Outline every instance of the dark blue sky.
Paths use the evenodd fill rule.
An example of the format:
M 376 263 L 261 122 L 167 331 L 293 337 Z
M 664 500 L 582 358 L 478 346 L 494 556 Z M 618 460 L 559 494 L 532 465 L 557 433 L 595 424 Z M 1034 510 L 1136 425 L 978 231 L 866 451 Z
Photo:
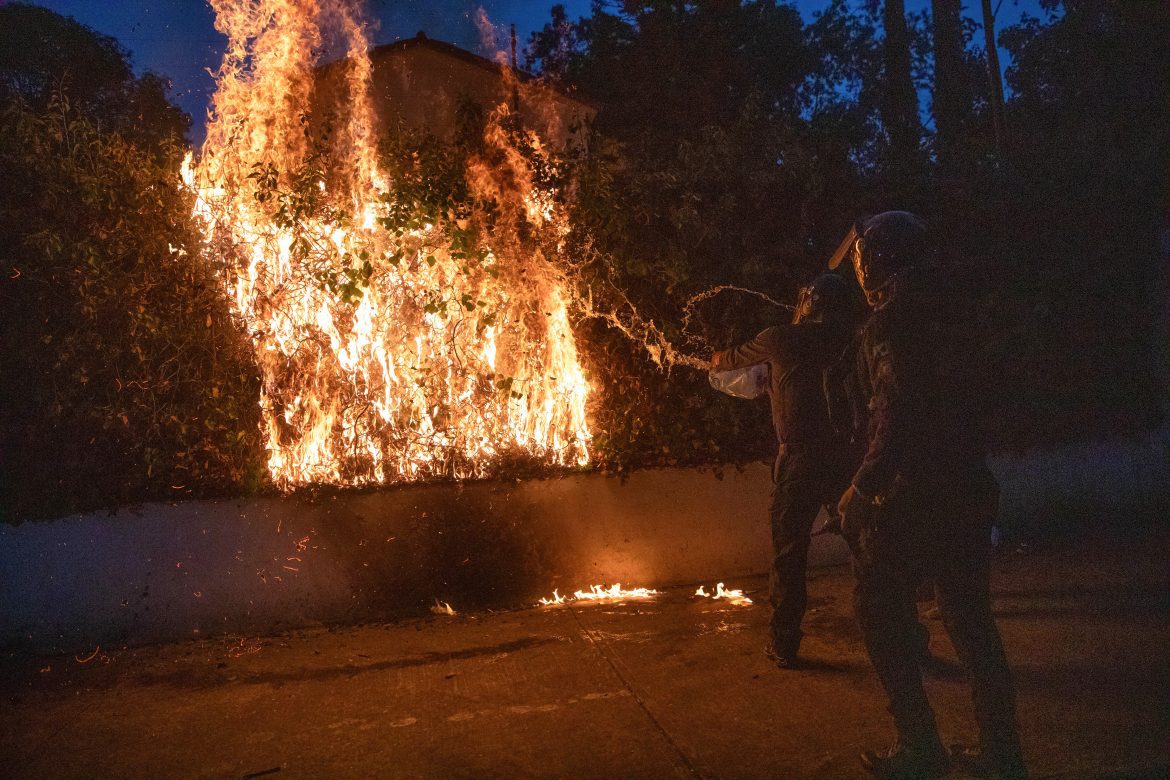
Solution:
M 151 69 L 172 79 L 174 99 L 193 117 L 195 128 L 192 134 L 201 139 L 203 119 L 213 83 L 207 71 L 219 65 L 223 38 L 213 28 L 214 15 L 205 0 L 32 0 L 37 4 L 73 18 L 97 31 L 116 38 L 131 51 L 137 70 Z M 530 33 L 546 24 L 554 0 L 368 0 L 368 7 L 380 25 L 373 38 L 378 44 L 412 36 L 421 30 L 432 36 L 477 52 L 480 38 L 474 19 L 475 8 L 483 6 L 494 23 L 505 28 L 512 22 L 516 25 L 521 47 Z M 1022 12 L 1040 15 L 1038 0 L 996 0 L 1002 6 L 996 24 L 1001 27 L 1017 22 Z M 589 13 L 591 0 L 561 0 L 573 19 Z M 793 0 L 806 17 L 827 6 L 829 0 Z M 913 12 L 929 5 L 929 0 L 906 0 L 907 10 Z M 978 2 L 968 0 L 966 12 L 971 15 L 979 14 Z

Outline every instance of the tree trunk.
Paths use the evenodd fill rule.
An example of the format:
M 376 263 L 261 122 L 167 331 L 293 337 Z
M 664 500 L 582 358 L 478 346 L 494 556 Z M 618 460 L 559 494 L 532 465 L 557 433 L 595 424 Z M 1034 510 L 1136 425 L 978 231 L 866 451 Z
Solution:
M 987 53 L 987 63 L 991 92 L 991 109 L 997 152 L 1000 158 L 1004 157 L 1007 144 L 1003 87 L 995 33 L 995 21 L 991 0 L 982 0 L 983 23 Z
M 885 33 L 884 53 L 886 89 L 882 109 L 882 118 L 890 139 L 893 160 L 901 167 L 913 166 L 918 157 L 921 131 L 916 90 L 912 80 L 909 33 L 905 15 L 904 0 L 887 0 L 884 4 L 883 24 Z
M 971 107 L 971 94 L 964 67 L 961 19 L 961 0 L 932 0 L 934 69 L 933 102 L 932 109 L 936 128 L 935 143 L 939 164 L 944 172 L 952 172 L 958 159 L 964 120 Z

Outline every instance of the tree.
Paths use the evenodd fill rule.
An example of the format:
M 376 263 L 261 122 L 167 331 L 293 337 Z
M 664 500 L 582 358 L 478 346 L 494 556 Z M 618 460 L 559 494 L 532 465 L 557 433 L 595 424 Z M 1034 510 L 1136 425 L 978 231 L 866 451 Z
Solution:
M 1156 232 L 1166 201 L 1167 95 L 1166 8 L 1108 0 L 1050 1 L 1051 15 L 1002 32 L 1016 63 L 1008 72 L 1013 145 L 1006 157 L 996 153 L 992 85 L 984 68 L 986 53 L 969 47 L 975 23 L 961 17 L 955 0 L 935 0 L 930 53 L 900 2 L 834 0 L 803 29 L 801 57 L 790 59 L 784 36 L 762 24 L 744 30 L 726 21 L 763 12 L 763 4 L 647 2 L 597 6 L 592 16 L 567 26 L 562 15 L 547 30 L 550 69 L 598 100 L 601 106 L 592 156 L 583 171 L 578 225 L 604 250 L 624 290 L 660 324 L 670 325 L 687 293 L 715 282 L 733 281 L 785 297 L 822 262 L 854 215 L 898 206 L 919 211 L 949 239 L 949 252 L 969 266 L 970 290 L 991 314 L 981 325 L 1002 372 L 994 429 L 997 445 L 1025 446 L 1148 424 L 1157 384 L 1150 382 L 1150 333 L 1166 334 L 1152 319 L 1149 290 Z M 738 90 L 731 75 L 768 65 L 745 55 L 758 28 L 761 51 L 770 48 L 781 69 L 803 64 L 794 110 L 785 90 Z M 646 410 L 636 432 L 619 417 L 603 426 L 641 459 L 653 459 L 650 431 L 670 424 Z M 750 334 L 755 305 L 732 312 L 705 311 L 706 336 L 727 341 Z M 937 166 L 919 151 L 920 134 L 915 85 L 932 82 Z M 631 367 L 647 395 L 683 409 L 691 401 L 676 378 L 666 385 Z M 739 100 L 744 95 L 777 95 L 776 101 Z M 606 343 L 604 334 L 590 333 L 589 343 Z M 628 355 L 609 365 L 634 366 Z
M 142 500 L 221 493 L 257 483 L 263 460 L 259 445 L 258 387 L 248 346 L 236 329 L 214 273 L 201 261 L 201 238 L 191 216 L 191 196 L 179 189 L 175 141 L 150 151 L 102 129 L 62 100 L 51 100 L 43 113 L 12 102 L 0 114 L 0 176 L 6 183 L 0 203 L 0 408 L 0 516 L 10 520 L 49 516 Z
M 998 155 L 1002 158 L 1007 150 L 1007 133 L 1003 87 L 995 29 L 995 18 L 991 0 L 982 0 L 982 14 L 985 39 L 988 78 L 991 89 L 991 111 Z
M 599 103 L 591 144 L 571 168 L 576 175 L 573 225 L 583 247 L 577 256 L 593 258 L 594 292 L 617 289 L 647 321 L 653 321 L 674 344 L 701 354 L 702 339 L 689 343 L 690 336 L 719 340 L 748 336 L 788 315 L 786 311 L 726 296 L 701 309 L 683 330 L 682 308 L 689 295 L 718 283 L 733 283 L 789 299 L 814 273 L 820 259 L 807 239 L 815 224 L 833 210 L 822 203 L 837 196 L 831 177 L 847 167 L 845 145 L 824 145 L 824 177 L 817 170 L 817 157 L 800 118 L 806 84 L 817 65 L 796 9 L 767 1 L 702 0 L 692 3 L 657 0 L 621 5 L 595 3 L 592 15 L 569 25 L 557 9 L 550 24 L 532 38 L 528 63 Z M 597 424 L 602 460 L 628 465 L 720 457 L 733 458 L 767 451 L 768 426 L 756 424 L 761 408 L 712 401 L 703 377 L 683 368 L 666 377 L 648 363 L 646 350 L 600 325 L 588 324 L 586 337 L 605 395 Z
M 892 162 L 900 169 L 907 170 L 914 167 L 920 155 L 921 127 L 918 111 L 918 101 L 911 68 L 911 40 L 906 18 L 903 0 L 885 0 L 883 7 L 884 51 L 884 98 L 881 105 L 883 122 L 889 139 Z
M 855 191 L 858 186 L 857 174 L 874 172 L 878 168 L 879 151 L 882 54 L 877 28 L 877 8 L 862 4 L 857 8 L 848 0 L 833 0 L 827 8 L 816 13 L 813 22 L 806 28 L 806 44 L 816 57 L 816 66 L 803 87 L 803 111 L 809 118 L 809 141 L 827 152 L 818 155 L 825 164 L 845 164 L 846 169 L 831 178 L 841 192 Z
M 1134 3 L 1123 0 L 1045 0 L 1046 19 L 1029 18 L 999 36 L 1014 61 L 1006 75 L 1012 93 L 1006 109 L 1012 132 L 1007 155 L 971 179 L 973 205 L 962 221 L 969 224 L 958 240 L 988 256 L 999 279 L 993 292 L 998 322 L 1011 325 L 1001 333 L 1018 400 L 1003 440 L 1021 443 L 1107 436 L 1155 426 L 1165 412 L 1166 376 L 1165 259 L 1159 247 L 1165 226 L 1168 182 L 1165 150 L 1170 147 L 1170 10 L 1163 3 Z
M 107 129 L 115 129 L 151 147 L 157 147 L 172 136 L 180 138 L 189 130 L 190 118 L 166 98 L 169 84 L 165 78 L 149 72 L 136 78 L 131 68 L 129 53 L 114 39 L 97 33 L 72 19 L 40 7 L 19 3 L 11 3 L 0 7 L 0 99 L 21 98 L 36 110 L 44 110 L 56 94 L 64 95 L 73 107 Z
M 259 390 L 249 346 L 234 323 L 218 279 L 204 258 L 201 235 L 192 215 L 193 196 L 181 186 L 179 172 L 185 116 L 165 99 L 164 80 L 151 74 L 134 79 L 125 53 L 114 41 L 37 7 L 10 5 L 0 9 L 0 237 L 0 443 L 0 520 L 17 521 L 147 500 L 245 491 L 261 483 L 264 457 L 259 438 Z
M 564 5 L 556 4 L 550 10 L 551 20 L 539 31 L 534 33 L 525 53 L 525 67 L 530 70 L 539 70 L 544 78 L 555 83 L 565 83 L 571 79 L 570 68 L 581 53 L 577 32 L 578 27 L 569 21 Z
M 1052 16 L 1046 25 L 1036 18 L 1004 31 L 1002 38 L 1014 61 L 1006 76 L 1014 94 L 1007 108 L 1013 127 L 1013 158 L 1031 183 L 1038 204 L 1062 216 L 1043 223 L 1052 227 L 1036 231 L 1037 253 L 1103 259 L 1110 252 L 1150 251 L 1165 220 L 1167 178 L 1166 149 L 1170 147 L 1170 52 L 1164 44 L 1170 36 L 1170 8 L 1160 3 L 1130 3 L 1123 0 L 1047 0 Z
M 961 15 L 961 0 L 932 0 L 933 52 L 934 56 L 933 113 L 935 124 L 935 146 L 940 167 L 945 171 L 952 172 L 961 153 L 963 123 L 971 109 L 971 95 L 966 75 L 964 56 L 964 40 Z

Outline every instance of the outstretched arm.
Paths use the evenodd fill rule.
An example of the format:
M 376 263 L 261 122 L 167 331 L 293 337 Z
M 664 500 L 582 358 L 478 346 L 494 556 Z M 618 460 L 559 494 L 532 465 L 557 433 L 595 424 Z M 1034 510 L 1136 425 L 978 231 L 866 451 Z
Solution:
M 785 330 L 781 327 L 774 327 L 763 331 L 750 341 L 733 348 L 714 353 L 712 357 L 712 370 L 733 370 L 767 362 L 782 356 L 785 342 L 784 334 Z

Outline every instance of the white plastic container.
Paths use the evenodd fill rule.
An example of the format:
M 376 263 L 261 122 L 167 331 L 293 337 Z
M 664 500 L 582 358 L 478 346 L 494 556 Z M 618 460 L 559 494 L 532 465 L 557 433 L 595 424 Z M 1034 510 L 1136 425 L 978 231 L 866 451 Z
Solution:
M 739 369 L 709 372 L 709 383 L 715 389 L 733 397 L 745 399 L 756 399 L 767 393 L 770 380 L 770 372 L 768 364 L 762 363 Z

